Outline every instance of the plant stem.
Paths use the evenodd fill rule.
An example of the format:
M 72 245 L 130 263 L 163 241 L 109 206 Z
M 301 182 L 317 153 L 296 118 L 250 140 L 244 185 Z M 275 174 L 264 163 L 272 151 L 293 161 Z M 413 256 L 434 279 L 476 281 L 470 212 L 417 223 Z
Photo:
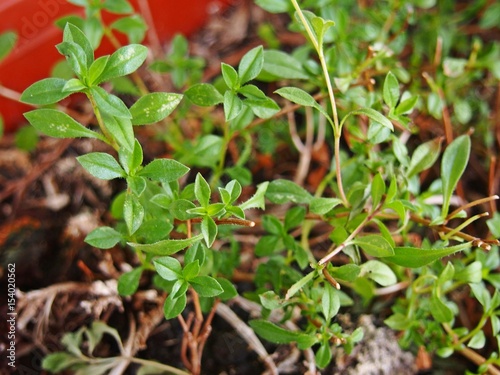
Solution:
M 350 243 L 361 231 L 377 214 L 380 208 L 384 204 L 381 201 L 378 206 L 368 215 L 366 217 L 342 243 L 334 249 L 321 259 L 318 263 L 321 266 L 325 264 L 330 261 L 333 257 L 350 244 Z
M 116 142 L 114 138 L 108 130 L 105 125 L 102 116 L 95 100 L 93 96 L 89 93 L 87 93 L 87 96 L 91 104 L 97 120 L 99 127 L 103 134 L 109 142 L 110 145 L 117 151 L 119 150 L 119 146 Z
M 333 122 L 334 144 L 334 148 L 336 167 L 335 165 L 338 188 L 340 197 L 342 199 L 344 206 L 348 207 L 349 203 L 347 199 L 343 188 L 341 171 L 340 156 L 340 141 L 342 128 L 339 122 L 334 92 L 322 46 L 316 39 L 301 9 L 296 0 L 291 0 L 294 7 L 304 28 L 318 55 L 327 87 L 328 95 L 332 106 Z
M 164 364 L 158 362 L 132 357 L 123 357 L 129 361 L 143 366 L 153 367 L 160 370 L 176 375 L 189 375 L 191 374 L 187 372 L 177 368 Z

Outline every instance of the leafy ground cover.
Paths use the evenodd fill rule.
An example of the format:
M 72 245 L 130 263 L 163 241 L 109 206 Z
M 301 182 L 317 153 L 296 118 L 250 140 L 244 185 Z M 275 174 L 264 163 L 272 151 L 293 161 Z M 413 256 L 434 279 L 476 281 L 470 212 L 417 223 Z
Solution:
M 2 222 L 2 265 L 16 264 L 18 367 L 26 372 L 177 374 L 253 373 L 499 373 L 498 334 L 500 329 L 499 256 L 500 217 L 497 213 L 500 79 L 497 4 L 486 2 L 422 1 L 398 2 L 260 0 L 237 3 L 193 38 L 176 36 L 165 50 L 141 45 L 146 27 L 126 1 L 72 1 L 86 7 L 86 18 L 72 17 L 59 21 L 64 36 L 56 47 L 64 59 L 52 75 L 19 93 L 19 100 L 37 107 L 25 114 L 29 126 L 2 140 Z M 114 54 L 98 57 L 93 53 L 103 37 L 117 44 Z M 111 11 L 124 17 L 110 26 L 102 23 L 100 14 Z M 120 45 L 114 34 L 125 33 L 129 43 Z M 69 104 L 68 96 L 83 98 Z

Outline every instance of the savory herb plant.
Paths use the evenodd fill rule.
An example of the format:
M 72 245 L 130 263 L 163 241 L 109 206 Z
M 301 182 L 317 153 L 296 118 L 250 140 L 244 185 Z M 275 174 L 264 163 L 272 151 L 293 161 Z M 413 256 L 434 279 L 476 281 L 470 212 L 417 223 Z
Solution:
M 115 227 L 101 227 L 88 234 L 86 243 L 105 250 L 118 245 L 135 250 L 138 266 L 120 277 L 117 290 L 125 297 L 136 292 L 144 272 L 155 272 L 155 287 L 167 292 L 164 308 L 165 319 L 178 319 L 184 331 L 183 359 L 185 367 L 193 374 L 200 374 L 202 351 L 217 305 L 239 294 L 230 280 L 239 259 L 213 250 L 214 242 L 223 235 L 238 249 L 232 233 L 242 227 L 260 226 L 265 232 L 254 248 L 256 257 L 263 259 L 254 273 L 254 290 L 244 296 L 263 305 L 262 319 L 249 321 L 250 326 L 261 338 L 276 343 L 296 343 L 300 349 L 314 348 L 316 367 L 324 369 L 332 362 L 332 348 L 341 344 L 349 352 L 363 336 L 362 329 L 346 332 L 335 317 L 355 304 L 370 305 L 378 296 L 399 293 L 391 314 L 383 321 L 391 328 L 402 331 L 401 344 L 410 350 L 423 346 L 427 352 L 446 357 L 458 352 L 477 365 L 477 373 L 498 373 L 498 349 L 488 351 L 486 357 L 477 352 L 486 346 L 485 326 L 489 324 L 497 340 L 500 326 L 499 263 L 497 214 L 487 222 L 493 236 L 478 236 L 468 229 L 488 214 L 474 209 L 499 197 L 492 195 L 469 202 L 457 198 L 457 188 L 468 165 L 474 140 L 492 142 L 487 131 L 478 129 L 478 137 L 467 130 L 475 107 L 482 104 L 460 96 L 477 74 L 489 74 L 488 79 L 498 82 L 498 43 L 483 52 L 476 41 L 468 59 L 445 57 L 442 72 L 422 74 L 429 90 L 424 92 L 411 77 L 420 68 L 422 56 L 430 53 L 425 41 L 416 41 L 416 54 L 407 67 L 397 60 L 411 36 L 409 25 L 429 29 L 434 21 L 419 10 L 433 6 L 434 1 L 387 2 L 360 15 L 355 1 L 256 0 L 268 12 L 289 13 L 291 29 L 303 34 L 308 42 L 290 53 L 261 46 L 249 50 L 236 67 L 221 63 L 221 80 L 198 84 L 203 61 L 188 56 L 186 40 L 176 36 L 171 54 L 149 66 L 157 72 L 169 72 L 175 88 L 187 87 L 183 93 L 149 92 L 138 72 L 148 56 L 148 48 L 142 44 L 146 25 L 126 0 L 114 1 L 70 1 L 86 8 L 86 18 L 67 17 L 58 23 L 64 28 L 63 41 L 56 46 L 73 71 L 73 78 L 47 78 L 33 84 L 22 95 L 21 101 L 41 107 L 25 114 L 29 123 L 43 134 L 58 138 L 93 138 L 108 145 L 110 152 L 94 152 L 78 156 L 79 163 L 92 175 L 103 180 L 124 179 L 127 188 L 115 198 L 112 215 L 118 220 Z M 309 170 L 313 137 L 332 151 L 331 164 L 316 186 L 307 186 L 285 178 L 256 183 L 250 171 L 256 138 L 263 131 L 273 135 L 273 124 L 287 115 L 291 131 L 287 144 L 298 148 L 301 167 Z M 134 129 L 202 108 L 221 105 L 225 121 L 212 124 L 199 139 L 191 141 L 178 132 L 173 148 L 179 160 L 160 158 L 144 164 L 142 148 Z M 98 323 L 65 337 L 67 352 L 50 354 L 43 363 L 47 370 L 87 368 L 101 374 L 112 366 L 116 358 L 105 363 L 92 357 L 93 345 L 89 345 L 87 357 L 79 349 L 84 333 L 89 340 L 108 332 L 121 344 L 117 332 Z M 77 92 L 86 95 L 96 118 L 96 127 L 86 126 L 52 105 Z M 417 130 L 411 120 L 415 108 L 445 122 L 444 134 L 416 145 L 407 141 Z M 460 307 L 452 293 L 465 290 L 484 308 L 480 320 L 467 329 L 458 318 Z M 131 76 L 140 94 L 129 108 L 107 83 Z M 266 320 L 271 312 L 282 311 L 283 323 L 298 311 L 302 317 L 297 331 Z M 113 54 L 96 58 L 94 52 L 104 36 L 118 47 Z M 108 27 L 102 22 L 101 9 L 126 15 Z M 258 211 L 258 219 L 247 219 L 248 209 L 265 209 L 267 203 L 282 210 Z M 433 16 L 443 18 L 454 2 L 444 1 Z M 114 31 L 126 33 L 131 44 L 119 46 Z M 254 186 L 252 198 L 240 202 L 243 186 Z M 437 44 L 442 43 L 449 53 L 454 41 L 436 36 Z M 450 127 L 448 104 L 455 108 L 453 120 L 464 126 Z M 472 4 L 460 13 L 461 17 L 479 12 Z M 185 315 L 188 302 L 195 313 L 193 324 Z M 267 39 L 279 48 L 279 40 L 267 29 Z M 328 246 L 322 248 L 312 244 L 318 234 Z M 229 145 L 238 147 L 238 159 L 228 155 Z M 438 172 L 430 182 L 421 177 L 432 169 Z M 278 88 L 271 94 L 264 89 L 271 81 Z M 362 25 L 355 24 L 350 17 L 366 17 Z M 305 119 L 298 132 L 296 120 Z M 184 371 L 162 367 L 176 374 Z M 306 142 L 301 143 L 299 134 L 305 134 Z M 173 112 L 183 102 L 180 113 Z

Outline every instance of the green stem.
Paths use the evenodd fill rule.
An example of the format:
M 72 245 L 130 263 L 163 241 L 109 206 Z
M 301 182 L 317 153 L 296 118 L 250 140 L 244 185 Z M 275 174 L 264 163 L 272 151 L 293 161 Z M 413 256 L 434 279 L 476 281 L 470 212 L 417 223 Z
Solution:
M 369 214 L 365 218 L 354 230 L 340 245 L 335 248 L 319 261 L 318 264 L 321 266 L 325 264 L 330 261 L 333 257 L 346 247 L 350 245 L 353 240 L 362 230 L 377 214 L 384 202 L 382 202 Z
M 112 135 L 108 130 L 105 125 L 102 116 L 95 100 L 93 96 L 89 93 L 87 93 L 87 96 L 91 104 L 97 120 L 100 129 L 103 134 L 108 141 L 109 144 L 117 151 L 119 150 L 119 146 Z
M 327 65 L 323 50 L 323 46 L 318 43 L 301 9 L 296 0 L 291 0 L 300 20 L 304 27 L 308 36 L 318 55 L 327 87 L 328 95 L 331 103 L 333 116 L 334 149 L 336 165 L 336 174 L 340 198 L 342 199 L 344 206 L 348 207 L 349 203 L 344 192 L 342 180 L 340 158 L 340 149 L 341 127 L 339 123 L 339 119 L 337 110 L 335 97 L 331 80 L 329 74 Z
M 226 121 L 224 124 L 223 144 L 220 153 L 219 158 L 219 162 L 213 175 L 211 179 L 211 183 L 210 184 L 212 189 L 214 189 L 220 180 L 224 170 L 227 151 L 228 146 L 231 139 L 231 135 L 229 129 L 229 125 Z

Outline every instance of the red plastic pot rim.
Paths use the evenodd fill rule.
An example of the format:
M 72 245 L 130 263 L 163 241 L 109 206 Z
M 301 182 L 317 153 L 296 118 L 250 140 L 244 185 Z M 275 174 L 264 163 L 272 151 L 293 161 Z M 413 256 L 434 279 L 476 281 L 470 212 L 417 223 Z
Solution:
M 54 64 L 63 59 L 54 46 L 61 42 L 62 32 L 54 24 L 57 19 L 70 14 L 83 15 L 83 9 L 72 4 L 65 0 L 1 0 L 0 5 L 0 34 L 9 31 L 15 31 L 18 35 L 18 40 L 12 52 L 0 64 L 0 84 L 6 88 L 20 93 L 33 83 L 49 76 Z M 140 2 L 148 5 L 154 25 L 148 25 L 155 29 L 160 41 L 166 41 L 177 33 L 188 35 L 203 25 L 209 15 L 214 13 L 228 5 L 231 0 L 192 0 L 181 2 L 177 0 L 130 0 L 136 11 L 141 14 Z M 16 101 L 0 96 L 0 112 L 4 120 L 6 132 L 12 131 L 19 127 L 24 121 L 22 114 L 32 108 Z M 103 44 L 98 50 L 96 55 L 112 53 L 114 48 L 108 43 L 103 40 Z M 108 14 L 104 22 L 108 22 L 117 16 Z

